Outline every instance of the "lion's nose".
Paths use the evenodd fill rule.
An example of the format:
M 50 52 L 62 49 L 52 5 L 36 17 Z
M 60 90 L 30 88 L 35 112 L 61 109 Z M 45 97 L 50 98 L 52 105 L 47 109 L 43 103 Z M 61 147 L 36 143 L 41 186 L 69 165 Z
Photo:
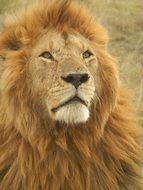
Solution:
M 65 82 L 70 83 L 76 87 L 74 88 L 77 88 L 83 83 L 87 82 L 89 79 L 90 78 L 88 74 L 86 73 L 81 74 L 77 74 L 73 73 L 75 74 L 70 74 L 65 77 L 61 77 Z

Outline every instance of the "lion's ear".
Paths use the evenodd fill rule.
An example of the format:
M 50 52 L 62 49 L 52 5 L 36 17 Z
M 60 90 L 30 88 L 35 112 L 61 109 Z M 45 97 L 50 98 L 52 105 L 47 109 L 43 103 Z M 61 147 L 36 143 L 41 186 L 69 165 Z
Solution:
M 17 51 L 17 50 L 21 49 L 22 45 L 22 42 L 21 44 L 20 40 L 12 38 L 10 39 L 8 39 L 5 43 L 5 48 L 13 51 Z
M 22 27 L 18 27 L 16 28 L 13 27 L 9 29 L 6 29 L 1 33 L 0 38 L 0 45 L 1 49 L 5 50 L 9 50 L 16 51 L 22 48 L 23 46 L 23 41 L 27 41 L 23 38 L 25 31 Z
M 3 72 L 4 68 L 4 64 L 5 58 L 4 57 L 0 55 L 0 78 L 1 80 L 1 76 Z
M 4 57 L 0 55 L 0 64 L 2 64 L 4 62 L 5 58 Z

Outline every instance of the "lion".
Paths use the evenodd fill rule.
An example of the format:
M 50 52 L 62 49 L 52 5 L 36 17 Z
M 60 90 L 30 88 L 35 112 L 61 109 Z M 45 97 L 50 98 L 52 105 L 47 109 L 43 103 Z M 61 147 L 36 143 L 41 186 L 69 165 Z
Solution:
M 128 94 L 120 79 L 117 66 L 116 61 L 110 54 L 107 47 L 108 40 L 108 36 L 105 30 L 84 6 L 69 0 L 62 0 L 49 3 L 39 3 L 20 13 L 16 16 L 10 18 L 3 28 L 0 35 L 0 128 L 0 189 L 3 190 L 113 190 L 143 190 L 142 177 L 142 160 L 141 131 L 136 118 L 136 115 Z

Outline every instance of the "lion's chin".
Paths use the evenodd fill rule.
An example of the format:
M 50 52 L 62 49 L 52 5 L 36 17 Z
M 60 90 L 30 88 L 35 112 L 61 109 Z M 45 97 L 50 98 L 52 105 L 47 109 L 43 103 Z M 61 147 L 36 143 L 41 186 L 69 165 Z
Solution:
M 90 113 L 89 115 L 89 110 L 87 106 L 84 105 L 79 102 L 73 102 L 75 103 L 68 104 L 64 106 L 57 110 L 55 114 L 54 115 L 54 119 L 58 121 L 66 123 L 67 125 L 71 124 L 75 124 L 84 123 L 88 120 Z

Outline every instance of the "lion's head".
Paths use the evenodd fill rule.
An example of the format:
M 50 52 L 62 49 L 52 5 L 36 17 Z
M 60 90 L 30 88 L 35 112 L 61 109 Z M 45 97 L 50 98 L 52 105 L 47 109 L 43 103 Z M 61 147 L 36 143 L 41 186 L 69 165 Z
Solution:
M 53 5 L 49 5 L 44 11 L 41 7 L 36 7 L 31 14 L 31 12 L 26 12 L 21 20 L 16 19 L 5 28 L 0 37 L 1 50 L 0 55 L 4 58 L 1 71 L 1 92 L 9 93 L 12 98 L 16 98 L 17 104 L 21 104 L 21 99 L 25 99 L 25 102 L 33 102 L 28 105 L 37 104 L 40 110 L 39 114 L 44 115 L 53 120 L 68 124 L 75 124 L 84 123 L 94 117 L 100 117 L 100 110 L 102 110 L 102 117 L 105 119 L 111 111 L 115 104 L 116 96 L 118 88 L 118 75 L 113 60 L 107 52 L 106 48 L 107 38 L 104 29 L 97 23 L 93 19 L 90 15 L 85 14 L 85 10 L 76 6 L 71 1 L 62 1 L 56 5 L 53 9 Z M 14 94 L 10 93 L 12 90 Z
M 69 190 L 73 189 L 86 190 L 100 189 L 104 190 L 117 189 L 133 189 L 140 190 L 142 187 L 140 176 L 141 161 L 139 139 L 139 131 L 135 128 L 134 113 L 133 114 L 124 91 L 121 86 L 115 62 L 108 52 L 107 46 L 108 38 L 105 31 L 85 9 L 70 0 L 58 0 L 48 4 L 39 4 L 12 19 L 3 29 L 0 34 L 0 156 L 0 189 L 8 189 L 17 190 L 21 189 L 32 190 L 38 189 L 47 190 Z

